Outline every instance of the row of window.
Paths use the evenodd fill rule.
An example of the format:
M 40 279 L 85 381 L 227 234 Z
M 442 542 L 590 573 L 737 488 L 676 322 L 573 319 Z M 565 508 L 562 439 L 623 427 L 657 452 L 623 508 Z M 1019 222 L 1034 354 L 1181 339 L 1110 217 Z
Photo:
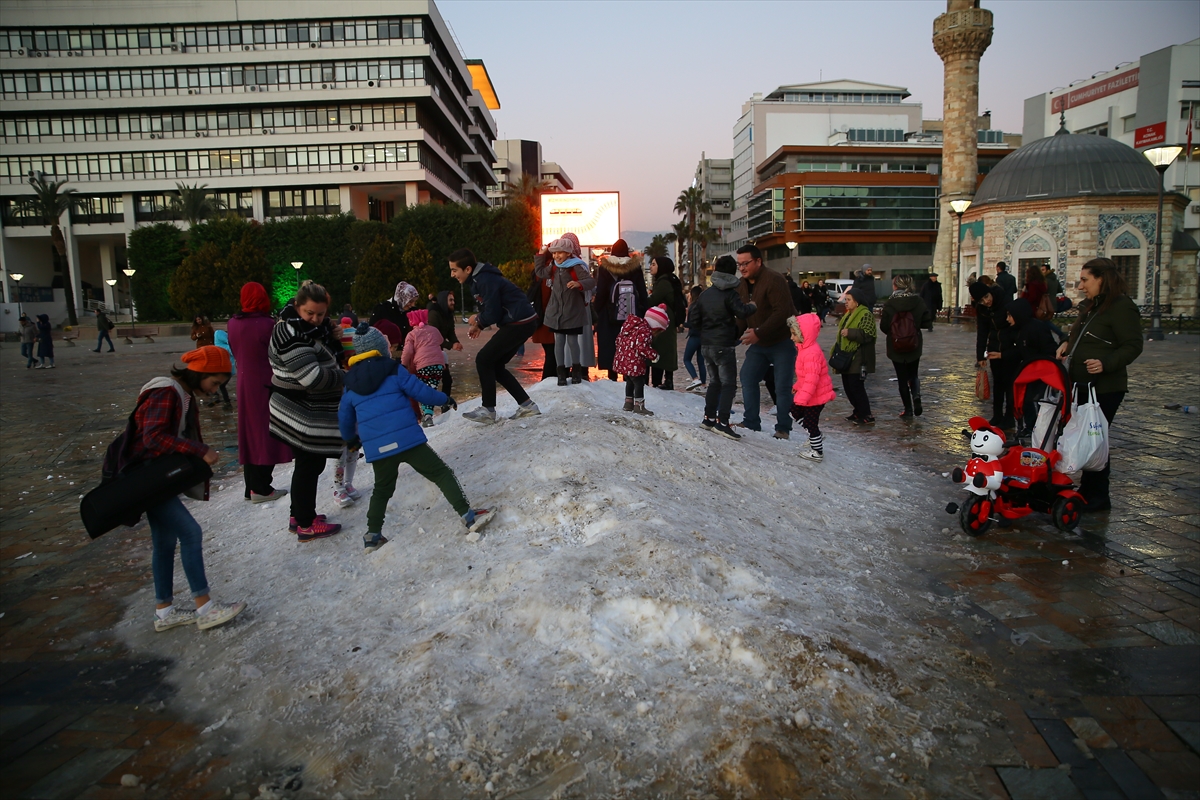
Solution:
M 818 93 L 814 92 L 802 93 L 789 92 L 784 94 L 784 102 L 840 103 L 894 104 L 902 102 L 903 96 L 897 93 Z
M 86 70 L 43 72 L 6 72 L 0 75 L 0 90 L 7 99 L 23 99 L 36 94 L 67 95 L 136 94 L 147 92 L 178 93 L 241 87 L 265 91 L 265 87 L 281 86 L 293 88 L 385 81 L 423 81 L 426 72 L 423 59 L 411 58 L 370 61 L 322 61 L 301 63 L 140 69 Z
M 194 174 L 218 174 L 230 172 L 286 171 L 290 169 L 328 171 L 364 169 L 376 164 L 420 161 L 421 148 L 415 143 L 382 143 L 357 145 L 305 146 L 108 154 L 72 154 L 49 156 L 12 156 L 0 159 L 0 183 L 24 183 L 32 172 L 74 180 L 106 180 L 114 177 L 127 179 L 164 176 L 181 173 Z
M 905 132 L 901 129 L 857 129 L 851 128 L 848 132 L 848 140 L 852 142 L 905 142 Z
M 181 46 L 223 49 L 240 49 L 248 45 L 270 46 L 311 43 L 354 43 L 375 44 L 382 40 L 424 40 L 424 23 L 420 17 L 366 20 L 331 20 L 265 24 L 63 29 L 0 29 L 0 52 L 52 53 L 73 52 L 78 55 L 116 53 L 140 50 L 173 50 Z
M 306 188 L 304 189 L 291 189 L 271 190 L 264 192 L 265 216 L 269 217 L 327 215 L 341 213 L 340 192 L 339 188 Z
M 269 189 L 263 191 L 265 217 L 299 216 L 336 214 L 341 212 L 340 191 L 337 187 L 308 187 L 304 188 Z M 76 207 L 71 210 L 71 220 L 75 224 L 124 223 L 124 197 L 120 194 L 76 197 Z M 181 219 L 181 215 L 172 205 L 177 196 L 171 193 L 134 194 L 133 201 L 136 222 L 149 222 Z M 208 192 L 207 196 L 215 201 L 221 214 L 231 213 L 248 218 L 253 217 L 253 194 L 250 189 Z M 4 222 L 9 225 L 42 225 L 41 217 L 27 207 L 23 207 L 13 199 L 4 199 L 2 206 Z
M 938 221 L 938 189 L 933 187 L 843 187 L 805 186 L 804 191 L 804 225 L 807 230 L 936 230 Z
M 182 219 L 182 215 L 173 207 L 173 201 L 179 196 L 172 193 L 160 193 L 156 194 L 138 194 L 134 196 L 135 218 L 136 222 L 171 220 Z M 205 195 L 214 200 L 221 213 L 232 213 L 248 218 L 253 217 L 253 198 L 251 190 L 210 191 Z
M 417 113 L 415 103 L 400 104 L 249 108 L 242 110 L 207 110 L 80 117 L 8 118 L 0 121 L 0 131 L 6 140 L 35 140 L 45 137 L 82 138 L 86 139 L 129 138 L 126 134 L 213 131 L 246 134 L 262 129 L 318 128 L 323 129 L 349 124 L 377 124 L 389 127 L 397 123 L 416 123 Z
M 928 165 L 912 163 L 868 163 L 798 162 L 793 166 L 793 171 L 798 173 L 811 172 L 855 172 L 924 173 L 928 171 Z

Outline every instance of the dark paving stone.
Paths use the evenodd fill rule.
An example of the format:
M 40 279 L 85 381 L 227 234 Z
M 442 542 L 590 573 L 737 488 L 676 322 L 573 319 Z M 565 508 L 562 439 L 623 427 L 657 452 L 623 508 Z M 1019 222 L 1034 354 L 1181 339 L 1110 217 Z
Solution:
M 1084 796 L 1075 785 L 1066 771 L 1059 769 L 1029 769 L 1005 767 L 997 767 L 996 771 L 1002 781 L 1012 800 L 1084 800 Z
M 161 679 L 171 664 L 165 660 L 133 661 L 115 659 L 106 661 L 82 662 L 41 662 L 37 668 L 0 687 L 0 705 L 19 705 L 34 702 L 67 705 L 86 703 L 95 705 L 108 704 L 143 704 L 167 699 L 174 691 Z
M 59 767 L 20 794 L 21 799 L 38 800 L 67 800 L 75 797 L 91 784 L 102 778 L 134 754 L 136 750 L 122 749 L 89 749 Z
M 1164 795 L 1123 751 L 1115 749 L 1103 749 L 1094 751 L 1096 759 L 1125 795 L 1132 800 L 1159 800 Z
M 1200 753 L 1200 722 L 1188 721 L 1170 721 L 1166 723 L 1194 752 Z

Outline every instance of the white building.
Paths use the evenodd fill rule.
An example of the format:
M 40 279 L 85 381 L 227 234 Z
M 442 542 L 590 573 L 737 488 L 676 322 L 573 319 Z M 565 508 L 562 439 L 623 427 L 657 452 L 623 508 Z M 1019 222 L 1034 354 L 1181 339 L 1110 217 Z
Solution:
M 123 263 L 126 236 L 139 223 L 162 218 L 175 183 L 204 184 L 233 210 L 258 220 L 295 215 L 346 213 L 386 221 L 400 207 L 429 202 L 488 203 L 487 187 L 494 185 L 495 93 L 480 62 L 465 62 L 433 0 L 348 0 L 335 4 L 306 0 L 206 0 L 190 3 L 167 0 L 0 0 L 0 211 L 0 264 L 5 304 L 16 300 L 8 273 L 23 273 L 22 297 L 62 300 L 61 288 L 54 292 L 48 228 L 15 212 L 14 200 L 30 194 L 27 177 L 38 171 L 77 190 L 87 208 L 63 218 L 71 284 L 78 309 L 95 302 L 117 305 L 109 281 Z M 16 314 L 3 314 L 3 328 L 12 330 Z
M 518 183 L 524 175 L 536 181 L 541 181 L 553 192 L 567 192 L 573 190 L 573 183 L 562 168 L 556 163 L 543 161 L 541 144 L 536 141 L 512 139 L 494 141 L 494 147 L 496 155 L 493 171 L 496 182 L 486 193 L 494 206 L 506 205 L 504 194 L 510 185 Z

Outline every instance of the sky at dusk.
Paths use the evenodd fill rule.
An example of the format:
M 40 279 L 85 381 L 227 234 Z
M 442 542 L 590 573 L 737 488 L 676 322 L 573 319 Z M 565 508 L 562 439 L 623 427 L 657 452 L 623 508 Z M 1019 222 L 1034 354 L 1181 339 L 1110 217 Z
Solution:
M 436 0 L 468 58 L 484 59 L 502 106 L 495 114 L 501 138 L 540 140 L 545 160 L 558 162 L 581 190 L 620 190 L 623 230 L 663 231 L 679 218 L 671 210 L 678 193 L 690 183 L 702 151 L 716 158 L 732 157 L 732 128 L 752 93 L 768 93 L 780 85 L 845 78 L 907 87 L 927 119 L 941 118 L 943 67 L 931 44 L 933 19 L 945 10 L 946 2 L 892 0 L 888 2 L 717 2 L 636 2 Z M 993 127 L 1019 133 L 1023 125 L 1023 100 L 1161 48 L 1200 37 L 1200 4 L 1192 0 L 1027 1 L 985 0 L 982 5 L 994 13 L 994 38 L 981 63 L 980 111 L 991 109 Z

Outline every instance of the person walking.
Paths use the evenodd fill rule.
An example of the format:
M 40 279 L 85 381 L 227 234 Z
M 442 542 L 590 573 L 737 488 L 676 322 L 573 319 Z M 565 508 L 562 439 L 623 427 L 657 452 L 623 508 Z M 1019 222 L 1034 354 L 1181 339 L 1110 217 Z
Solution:
M 109 332 L 116 326 L 109 319 L 103 309 L 97 309 L 96 316 L 98 335 L 97 347 L 92 351 L 97 353 L 101 352 L 103 342 L 107 340 L 109 347 L 109 352 L 114 352 L 115 348 Z
M 660 357 L 651 344 L 654 333 L 665 329 L 669 324 L 669 313 L 664 304 L 647 309 L 644 318 L 633 314 L 627 317 L 618 336 L 613 364 L 615 369 L 625 377 L 625 399 L 622 410 L 652 417 L 654 412 L 645 407 L 644 391 L 647 371 Z
M 927 279 L 920 289 L 920 296 L 927 308 L 934 317 L 944 309 L 943 292 L 937 273 L 930 273 Z
M 829 287 L 826 283 L 825 279 L 821 277 L 812 288 L 812 300 L 814 312 L 818 314 L 823 326 L 827 316 L 833 305 L 833 300 L 829 294 Z
M 685 367 L 692 381 L 685 387 L 685 391 L 707 391 L 707 371 L 703 356 L 700 352 L 701 342 L 701 333 L 697 322 L 698 310 L 697 302 L 703 291 L 700 286 L 693 286 L 689 291 L 689 303 L 684 326 L 687 330 L 687 335 L 683 361 Z M 693 365 L 693 359 L 697 360 L 697 364 Z
M 830 356 L 838 350 L 851 355 L 850 363 L 841 373 L 843 387 L 847 398 L 852 404 L 853 412 L 846 420 L 859 425 L 874 424 L 875 420 L 872 414 L 869 400 L 864 383 L 865 375 L 875 372 L 875 354 L 876 332 L 874 315 L 866 304 L 867 299 L 861 289 L 851 288 L 845 297 L 846 313 L 840 318 L 837 338 Z
M 1017 284 L 1016 280 L 1008 270 L 1008 264 L 1002 260 L 996 263 L 996 276 L 993 284 L 1000 287 L 1005 296 L 1002 298 L 1004 307 L 1017 296 Z
M 27 315 L 23 314 L 19 317 L 20 332 L 21 356 L 26 358 L 26 369 L 31 368 L 35 360 L 35 340 L 37 339 L 38 331 L 37 327 Z
M 244 498 L 255 503 L 271 502 L 288 494 L 287 489 L 276 489 L 272 484 L 274 465 L 292 462 L 293 453 L 288 445 L 270 435 L 270 400 L 273 375 L 269 355 L 269 349 L 275 321 L 270 314 L 270 300 L 264 287 L 256 282 L 248 282 L 242 288 L 240 294 L 241 311 L 231 317 L 227 325 L 230 351 L 241 367 L 237 383 L 237 413 L 238 459 L 243 468 Z
M 192 324 L 190 335 L 191 340 L 195 343 L 196 348 L 207 346 L 215 344 L 215 330 L 208 318 L 201 315 L 197 315 Z
M 36 323 L 38 344 L 37 353 L 40 362 L 34 369 L 55 369 L 54 357 L 53 330 L 47 314 L 38 314 Z
M 1042 265 L 1040 269 L 1046 286 L 1046 291 L 1054 301 L 1057 297 L 1063 293 L 1062 285 L 1057 275 L 1048 263 Z
M 789 318 L 788 325 L 792 340 L 797 346 L 794 392 L 791 414 L 809 433 L 809 450 L 801 453 L 801 457 L 815 461 L 822 461 L 824 440 L 819 427 L 819 419 L 824 406 L 836 397 L 825 356 L 819 344 L 820 318 L 814 313 L 808 313 Z
M 648 306 L 664 305 L 668 310 L 670 317 L 668 326 L 656 334 L 652 345 L 659 356 L 657 364 L 651 368 L 651 386 L 665 390 L 674 390 L 673 374 L 678 368 L 677 332 L 686 315 L 686 301 L 681 282 L 675 273 L 676 268 L 672 260 L 664 256 L 654 258 L 651 262 L 651 273 L 653 286 L 647 301 Z
M 582 361 L 581 338 L 586 327 L 590 338 L 591 325 L 585 295 L 596 287 L 596 283 L 584 261 L 573 254 L 574 243 L 561 237 L 547 245 L 535 258 L 535 276 L 549 282 L 551 292 L 543 317 L 543 322 L 555 335 L 555 357 L 559 386 L 582 383 L 587 373 Z
M 539 326 L 538 317 L 524 292 L 502 276 L 498 269 L 490 263 L 479 263 L 470 249 L 462 248 L 450 253 L 449 264 L 452 277 L 470 290 L 480 311 L 470 318 L 468 336 L 472 339 L 479 338 L 482 330 L 496 324 L 498 330 L 476 355 L 476 363 L 482 395 L 481 407 L 465 413 L 464 418 L 485 424 L 496 422 L 496 384 L 501 384 L 519 404 L 511 419 L 537 415 L 541 412 L 506 366 Z
M 401 337 L 399 342 L 391 342 L 392 346 L 398 344 L 402 347 L 406 338 L 412 327 L 407 315 L 407 310 L 415 304 L 419 297 L 419 293 L 417 289 L 407 282 L 399 281 L 395 288 L 393 297 L 379 302 L 372 310 L 369 320 L 369 324 L 374 327 L 379 320 L 385 319 L 394 324 L 399 329 Z
M 141 388 L 133 415 L 135 432 L 127 463 L 134 465 L 173 453 L 201 457 L 210 467 L 219 461 L 218 453 L 203 442 L 196 393 L 214 394 L 219 386 L 230 379 L 231 366 L 227 352 L 215 346 L 205 346 L 182 354 L 184 368 L 171 368 L 170 377 L 155 378 Z M 227 623 L 245 609 L 245 602 L 219 603 L 212 600 L 203 561 L 201 528 L 177 495 L 146 510 L 152 547 L 151 563 L 156 603 L 154 629 L 159 632 L 190 623 L 203 630 Z M 194 609 L 175 608 L 173 585 L 175 553 L 178 544 L 183 570 L 193 597 Z M 208 487 L 206 482 L 185 492 L 195 499 L 208 500 Z
M 741 376 L 744 418 L 736 427 L 757 431 L 761 430 L 760 383 L 772 368 L 774 376 L 776 409 L 775 439 L 788 439 L 792 426 L 791 408 L 796 348 L 789 335 L 787 319 L 796 315 L 786 281 L 781 274 L 763 266 L 761 250 L 753 245 L 745 245 L 737 250 L 737 265 L 742 277 L 738 290 L 743 303 L 753 303 L 756 310 L 743 323 L 746 327 L 740 341 L 747 346 Z
M 456 298 L 452 291 L 440 291 L 428 304 L 428 325 L 438 330 L 442 336 L 441 349 L 446 350 L 462 351 L 463 347 L 457 338 L 454 315 L 456 307 Z M 448 360 L 441 377 L 441 391 L 448 396 L 452 391 L 453 381 Z M 450 410 L 444 406 L 440 409 L 444 413 Z
M 886 356 L 892 361 L 897 378 L 899 391 L 903 406 L 900 418 L 907 421 L 923 413 L 919 379 L 919 369 L 923 346 L 922 328 L 932 330 L 933 316 L 920 296 L 913 293 L 913 279 L 908 275 L 896 275 L 892 282 L 893 292 L 883 305 L 879 328 L 886 336 Z
M 607 252 L 600 257 L 596 277 L 597 283 L 593 306 L 597 346 L 597 367 L 607 371 L 610 380 L 616 381 L 618 373 L 612 366 L 617 337 L 629 313 L 641 316 L 648 307 L 648 295 L 643 268 L 643 258 L 641 254 L 631 252 L 625 240 L 619 238 Z
M 692 317 L 693 323 L 700 331 L 702 355 L 706 363 L 709 379 L 705 397 L 704 428 L 732 439 L 741 439 L 740 435 L 730 426 L 730 415 L 737 384 L 737 370 L 736 349 L 739 339 L 739 320 L 744 320 L 756 311 L 754 303 L 743 303 L 740 295 L 736 261 L 727 254 L 717 258 L 710 278 L 711 284 L 696 301 Z
M 1058 348 L 1056 357 L 1065 362 L 1076 392 L 1082 392 L 1089 385 L 1095 388 L 1098 403 L 1110 427 L 1128 389 L 1127 367 L 1140 356 L 1144 347 L 1139 309 L 1129 296 L 1125 280 L 1113 261 L 1107 258 L 1096 258 L 1085 263 L 1080 274 L 1079 287 L 1085 295 L 1079 317 L 1070 332 L 1069 339 Z M 1111 507 L 1110 487 L 1111 449 L 1110 458 L 1101 471 L 1083 471 L 1079 490 L 1086 502 L 1085 512 L 1108 511 Z
M 325 288 L 309 280 L 299 287 L 294 303 L 285 307 L 273 329 L 268 352 L 272 373 L 272 390 L 269 401 L 271 435 L 291 446 L 295 462 L 291 485 L 291 510 L 288 528 L 302 544 L 337 534 L 342 527 L 315 513 L 319 479 L 327 460 L 341 456 L 343 442 L 338 426 L 338 408 L 342 397 L 343 373 L 337 362 L 341 344 L 328 316 L 330 297 Z

